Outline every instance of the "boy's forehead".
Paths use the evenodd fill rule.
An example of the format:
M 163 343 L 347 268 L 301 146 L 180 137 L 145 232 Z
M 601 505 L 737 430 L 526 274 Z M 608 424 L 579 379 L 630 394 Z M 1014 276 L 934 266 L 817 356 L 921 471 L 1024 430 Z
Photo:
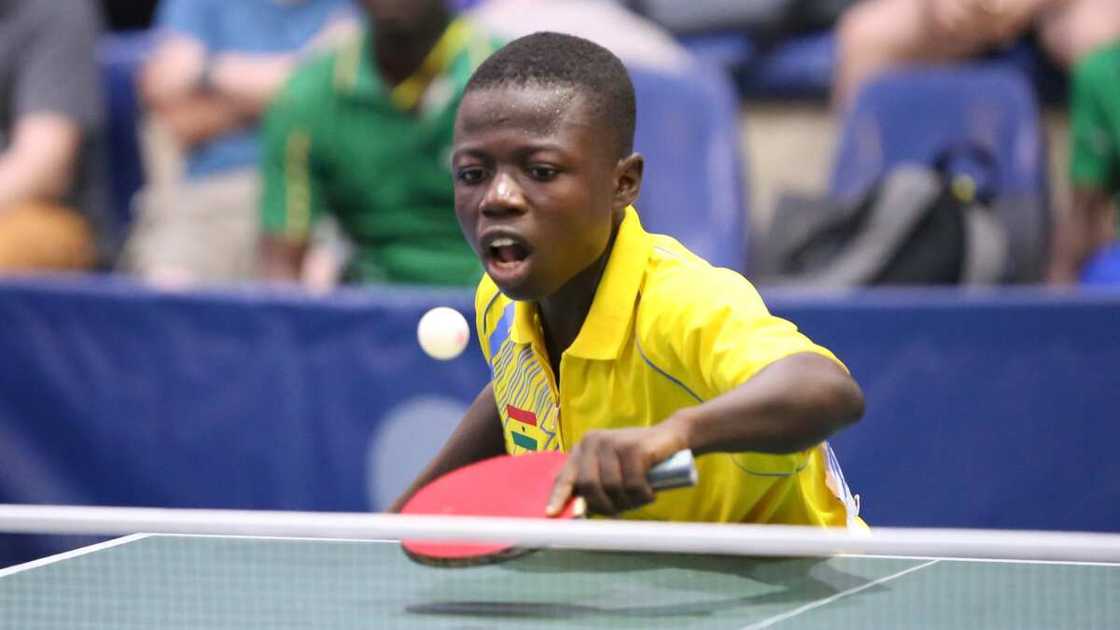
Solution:
M 553 85 L 510 85 L 483 88 L 470 91 L 463 97 L 456 120 L 457 135 L 470 134 L 504 128 L 514 128 L 540 134 L 551 133 L 562 127 L 591 125 L 586 99 L 575 86 Z

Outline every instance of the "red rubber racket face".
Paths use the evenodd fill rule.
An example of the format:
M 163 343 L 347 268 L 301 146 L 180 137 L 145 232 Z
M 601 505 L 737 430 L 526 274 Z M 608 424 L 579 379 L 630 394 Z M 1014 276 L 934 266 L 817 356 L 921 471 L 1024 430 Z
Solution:
M 401 514 L 420 515 L 488 516 L 523 518 L 546 518 L 545 511 L 556 478 L 565 464 L 567 456 L 560 452 L 540 452 L 514 456 L 499 456 L 451 472 L 431 482 L 415 494 L 403 507 Z M 403 540 L 402 547 L 409 557 L 421 563 L 439 566 L 465 566 L 499 561 L 531 551 L 503 542 L 472 543 L 459 541 Z M 558 518 L 573 518 L 573 502 L 569 501 Z

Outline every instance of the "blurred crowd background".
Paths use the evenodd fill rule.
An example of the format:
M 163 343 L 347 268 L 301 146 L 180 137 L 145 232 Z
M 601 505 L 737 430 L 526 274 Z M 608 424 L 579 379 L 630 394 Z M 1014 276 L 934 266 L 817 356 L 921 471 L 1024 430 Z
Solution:
M 128 274 L 163 287 L 286 281 L 320 293 L 350 282 L 471 286 L 480 272 L 455 223 L 448 157 L 455 106 L 471 70 L 504 41 L 537 30 L 558 30 L 590 38 L 614 50 L 631 68 L 639 98 L 638 148 L 650 161 L 639 209 L 652 229 L 670 233 L 715 262 L 742 270 L 760 283 L 796 285 L 1078 283 L 1120 282 L 1115 199 L 1120 189 L 1120 4 L 1114 0 L 689 0 L 160 0 L 0 0 L 0 270 L 6 273 L 69 271 Z

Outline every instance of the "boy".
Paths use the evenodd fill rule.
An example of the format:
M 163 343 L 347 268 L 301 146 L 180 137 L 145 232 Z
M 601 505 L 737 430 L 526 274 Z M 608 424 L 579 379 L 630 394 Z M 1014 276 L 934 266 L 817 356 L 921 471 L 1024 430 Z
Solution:
M 452 469 L 498 454 L 560 449 L 571 453 L 568 464 L 557 480 L 548 512 L 553 513 L 574 493 L 584 498 L 591 512 L 640 519 L 840 525 L 856 522 L 856 506 L 822 440 L 862 415 L 862 395 L 855 382 L 828 351 L 812 343 L 787 322 L 771 316 L 750 284 L 735 272 L 711 267 L 671 238 L 644 232 L 632 204 L 639 195 L 644 159 L 632 151 L 635 111 L 634 93 L 624 66 L 610 52 L 584 39 L 539 32 L 512 42 L 481 65 L 471 78 L 457 115 L 452 163 L 457 217 L 486 272 L 476 294 L 477 330 L 493 376 L 442 450 L 393 508 L 428 481 Z M 651 466 L 686 446 L 695 452 L 701 480 L 697 487 L 654 495 L 644 476 Z

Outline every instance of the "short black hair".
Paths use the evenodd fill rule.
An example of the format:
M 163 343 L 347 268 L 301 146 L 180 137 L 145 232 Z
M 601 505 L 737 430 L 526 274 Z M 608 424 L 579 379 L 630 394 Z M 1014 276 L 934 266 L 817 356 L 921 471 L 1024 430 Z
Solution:
M 464 92 L 500 87 L 536 85 L 541 86 L 561 86 L 576 88 L 583 94 L 592 110 L 605 126 L 613 131 L 619 159 L 632 153 L 636 114 L 636 102 L 634 90 L 629 74 L 620 59 L 604 47 L 582 38 L 553 32 L 538 32 L 512 41 L 493 54 L 478 67 L 468 82 Z

